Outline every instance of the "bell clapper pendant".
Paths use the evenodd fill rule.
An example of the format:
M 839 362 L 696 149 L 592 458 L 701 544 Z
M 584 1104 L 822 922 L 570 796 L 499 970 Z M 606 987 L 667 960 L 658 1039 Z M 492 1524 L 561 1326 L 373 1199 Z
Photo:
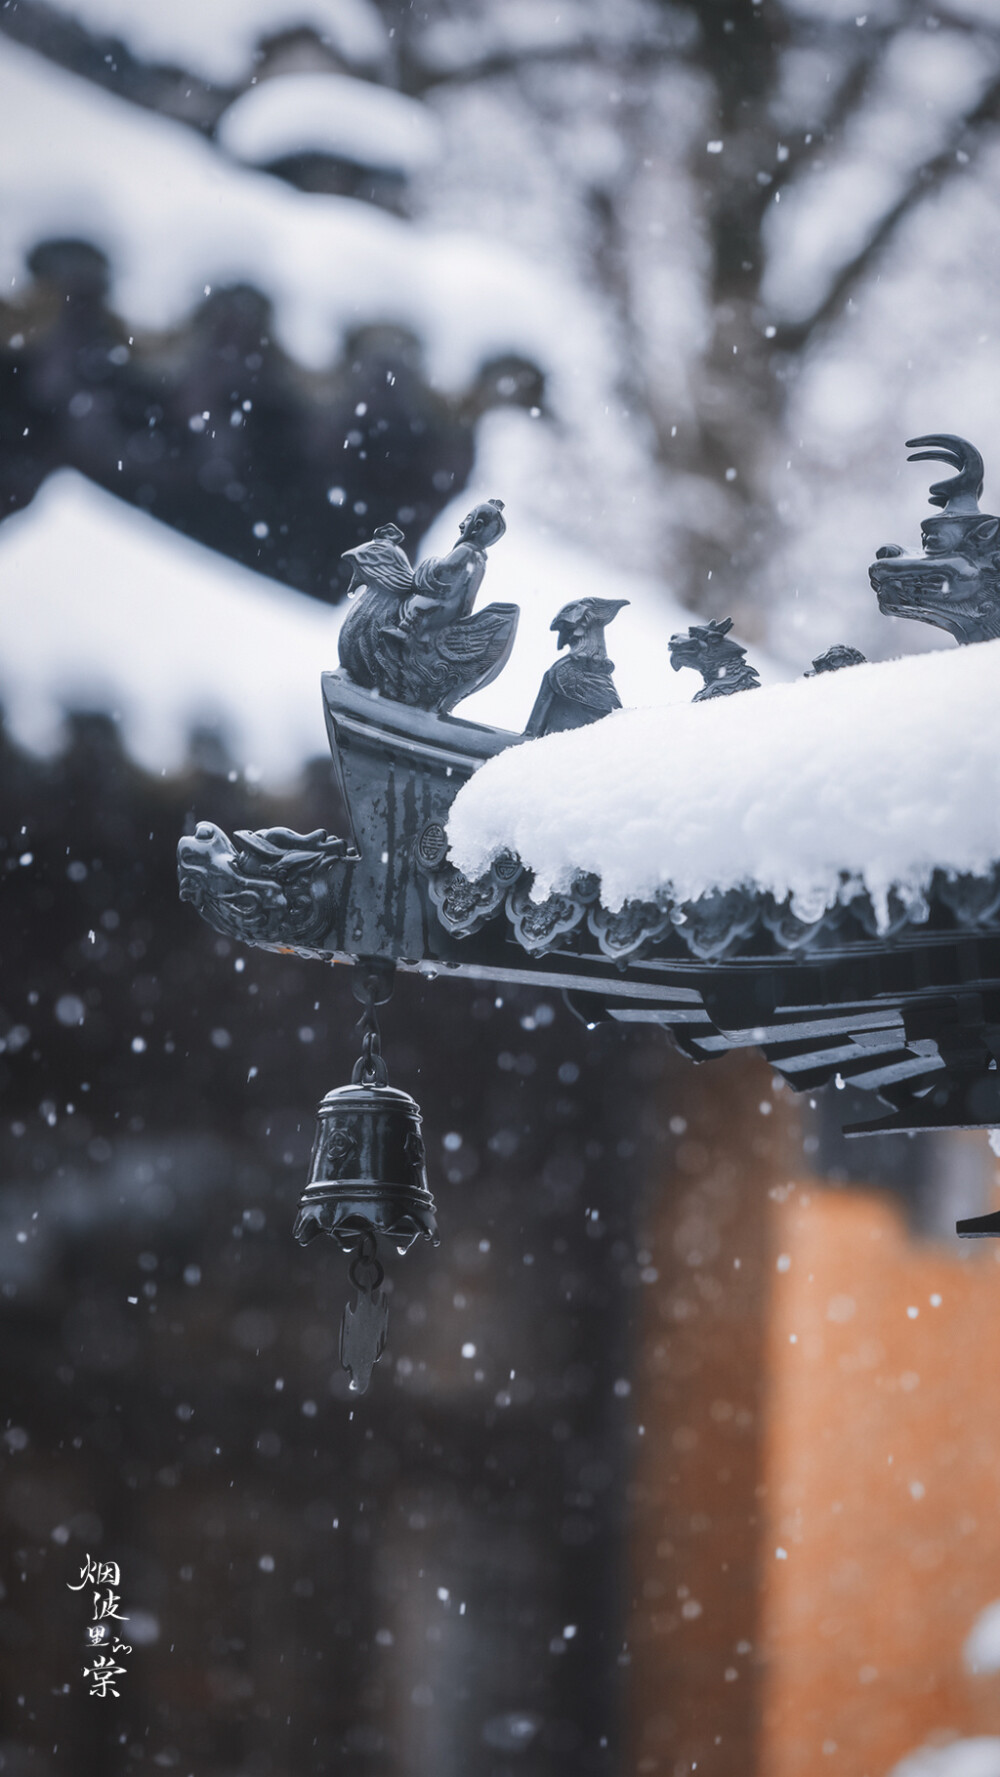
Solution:
M 294 1228 L 295 1238 L 303 1245 L 324 1231 L 351 1260 L 349 1272 L 358 1294 L 355 1303 L 344 1308 L 339 1354 L 354 1393 L 364 1393 L 386 1341 L 389 1299 L 382 1289 L 384 1270 L 378 1256 L 378 1237 L 393 1242 L 402 1254 L 421 1236 L 437 1243 L 436 1209 L 427 1185 L 419 1105 L 407 1093 L 389 1086 L 375 1006 L 388 1000 L 392 981 L 384 966 L 362 963 L 355 981 L 355 994 L 362 1004 L 362 1052 L 354 1067 L 350 1085 L 333 1089 L 321 1102 L 309 1176 Z
M 350 1387 L 353 1392 L 364 1393 L 367 1389 L 373 1368 L 384 1348 L 387 1334 L 389 1305 L 387 1296 L 380 1289 L 385 1272 L 377 1257 L 377 1240 L 371 1233 L 363 1237 L 349 1268 L 349 1275 L 359 1294 L 355 1305 L 345 1304 L 340 1335 L 340 1355 L 342 1366 L 350 1374 Z

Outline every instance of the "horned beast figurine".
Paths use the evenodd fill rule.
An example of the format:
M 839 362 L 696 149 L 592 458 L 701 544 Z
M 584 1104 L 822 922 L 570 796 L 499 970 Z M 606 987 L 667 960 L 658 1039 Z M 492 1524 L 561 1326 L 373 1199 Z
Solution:
M 414 570 L 401 546 L 404 533 L 392 524 L 380 527 L 372 540 L 344 553 L 353 565 L 350 593 L 358 599 L 341 629 L 338 648 L 341 666 L 355 684 L 411 706 L 443 714 L 495 678 L 505 665 L 513 645 L 520 610 L 514 604 L 493 604 L 473 614 L 473 605 L 486 569 L 486 549 L 506 532 L 502 500 L 488 500 L 475 507 L 461 522 L 459 539 L 448 556 L 424 559 Z
M 686 631 L 670 637 L 669 648 L 672 667 L 677 672 L 683 667 L 692 667 L 701 673 L 704 683 L 692 701 L 704 701 L 760 687 L 760 681 L 756 669 L 745 660 L 746 650 L 728 637 L 733 623 L 732 617 L 719 621 L 712 620 L 706 625 L 693 625 Z
M 1000 518 L 980 512 L 978 501 L 983 489 L 983 460 L 978 450 L 965 439 L 947 433 L 909 439 L 910 461 L 945 461 L 959 472 L 931 486 L 929 502 L 942 510 L 920 523 L 924 554 L 916 558 L 894 544 L 879 548 L 868 574 L 883 614 L 912 618 L 945 629 L 961 644 L 1000 637 Z

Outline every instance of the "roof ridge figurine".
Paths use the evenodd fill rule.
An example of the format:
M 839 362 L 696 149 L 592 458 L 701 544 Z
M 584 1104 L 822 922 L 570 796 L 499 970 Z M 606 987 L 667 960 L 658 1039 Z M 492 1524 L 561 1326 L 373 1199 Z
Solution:
M 340 666 L 355 684 L 410 706 L 442 714 L 495 678 L 509 659 L 520 610 L 512 603 L 494 604 L 475 614 L 472 609 L 486 568 L 486 550 L 506 532 L 502 501 L 493 498 L 477 505 L 460 523 L 459 538 L 451 552 L 440 558 L 425 558 L 414 571 L 401 545 L 405 535 L 394 523 L 377 528 L 373 539 L 343 553 L 354 567 L 349 595 L 358 599 L 340 630 L 339 645 Z
M 705 701 L 761 687 L 757 670 L 745 659 L 746 649 L 728 637 L 734 620 L 730 617 L 723 620 L 711 620 L 707 625 L 691 625 L 687 631 L 672 635 L 669 644 L 671 664 L 675 672 L 684 667 L 692 667 L 701 674 L 704 682 L 692 701 Z
M 812 670 L 806 672 L 803 676 L 809 678 L 841 670 L 848 667 L 867 663 L 866 658 L 859 650 L 850 645 L 838 643 L 831 646 L 812 660 Z
M 569 655 L 556 661 L 545 674 L 524 732 L 529 738 L 588 725 L 623 706 L 613 681 L 614 662 L 608 657 L 604 639 L 605 628 L 630 600 L 586 597 L 563 606 L 549 627 L 556 632 L 559 651 L 568 646 Z
M 919 620 L 947 630 L 960 645 L 1000 637 L 1000 517 L 981 513 L 978 502 L 983 488 L 983 459 L 974 445 L 953 434 L 932 434 L 908 440 L 909 461 L 945 461 L 959 472 L 930 486 L 929 500 L 940 512 L 921 521 L 923 555 L 914 557 L 895 544 L 879 547 L 868 574 L 883 614 Z

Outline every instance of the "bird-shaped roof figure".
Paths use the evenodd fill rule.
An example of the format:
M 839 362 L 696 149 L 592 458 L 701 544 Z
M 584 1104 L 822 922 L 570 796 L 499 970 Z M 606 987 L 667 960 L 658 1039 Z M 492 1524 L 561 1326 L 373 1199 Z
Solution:
M 393 696 L 398 660 L 382 640 L 384 631 L 398 622 L 403 603 L 413 590 L 415 573 L 403 548 L 404 532 L 392 523 L 379 527 L 371 540 L 344 552 L 343 559 L 351 560 L 353 572 L 347 597 L 357 600 L 341 627 L 338 644 L 340 664 L 355 683 L 366 689 L 376 689 Z
M 558 649 L 570 648 L 568 657 L 557 660 L 545 675 L 525 731 L 531 737 L 585 726 L 622 707 L 612 676 L 615 664 L 607 655 L 604 640 L 604 630 L 629 600 L 588 597 L 574 601 L 562 608 L 549 627 L 557 632 Z
M 510 654 L 520 612 L 515 604 L 494 604 L 479 612 L 471 610 L 486 567 L 486 548 L 504 534 L 503 501 L 482 502 L 462 521 L 458 542 L 446 557 L 425 559 L 415 572 L 401 546 L 404 534 L 393 524 L 380 527 L 372 540 L 344 553 L 353 566 L 351 591 L 358 601 L 341 628 L 339 646 L 340 665 L 356 684 L 412 706 L 443 713 L 497 676 Z
M 414 570 L 405 552 L 400 546 L 404 540 L 404 532 L 393 522 L 377 528 L 372 539 L 344 552 L 343 558 L 352 562 L 353 572 L 348 597 L 362 586 L 395 591 L 404 596 L 413 588 Z

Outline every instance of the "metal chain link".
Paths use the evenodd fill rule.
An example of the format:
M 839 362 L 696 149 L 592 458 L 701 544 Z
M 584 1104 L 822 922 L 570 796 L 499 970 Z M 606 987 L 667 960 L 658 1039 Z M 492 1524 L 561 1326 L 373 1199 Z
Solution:
M 352 1083 L 382 1086 L 388 1084 L 388 1071 L 381 1053 L 381 1034 L 375 1005 L 382 986 L 377 976 L 368 975 L 355 982 L 354 992 L 364 1008 L 357 1027 L 362 1033 L 361 1054 L 353 1070 Z
M 377 1239 L 374 1233 L 369 1232 L 362 1235 L 359 1241 L 357 1250 L 349 1266 L 349 1275 L 356 1288 L 362 1293 L 371 1293 L 379 1289 L 384 1279 L 384 1269 L 377 1257 Z

